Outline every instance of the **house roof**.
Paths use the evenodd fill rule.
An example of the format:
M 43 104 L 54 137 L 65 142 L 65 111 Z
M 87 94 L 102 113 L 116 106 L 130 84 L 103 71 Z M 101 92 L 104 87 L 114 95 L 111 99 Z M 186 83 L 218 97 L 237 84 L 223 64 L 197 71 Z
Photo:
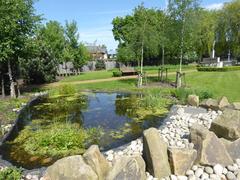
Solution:
M 107 54 L 107 48 L 106 47 L 96 46 L 86 46 L 86 47 L 90 53 L 103 53 Z

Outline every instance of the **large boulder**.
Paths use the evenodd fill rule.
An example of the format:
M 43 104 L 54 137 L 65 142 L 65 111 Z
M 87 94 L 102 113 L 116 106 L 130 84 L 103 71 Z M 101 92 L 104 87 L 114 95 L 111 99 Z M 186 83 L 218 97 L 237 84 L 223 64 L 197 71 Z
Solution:
M 229 109 L 225 109 L 223 112 L 223 114 L 215 119 L 216 120 L 212 122 L 210 130 L 214 132 L 218 137 L 221 137 L 232 141 L 236 140 L 240 138 L 240 111 L 236 110 Z
M 240 139 L 237 140 L 232 142 L 225 139 L 221 138 L 222 143 L 224 144 L 229 154 L 233 160 L 240 159 Z
M 110 170 L 110 166 L 108 162 L 105 158 L 101 153 L 97 145 L 92 145 L 85 153 L 83 156 L 83 157 L 85 161 L 95 172 L 98 176 L 99 180 L 103 180 L 105 179 L 107 175 L 109 170 Z
M 124 156 L 119 159 L 117 159 L 112 169 L 109 173 L 106 179 L 107 180 L 130 180 L 128 179 L 135 180 L 144 180 L 146 179 L 145 168 L 145 163 L 141 156 L 132 157 Z
M 184 175 L 185 175 L 186 171 L 190 169 L 194 163 L 196 159 L 197 155 L 197 151 L 193 149 L 179 149 L 175 148 L 173 149 L 169 149 L 168 154 L 169 152 L 169 160 L 172 171 L 172 173 L 179 176 Z
M 228 97 L 223 96 L 219 101 L 218 105 L 219 107 L 219 109 L 223 110 L 225 108 L 229 106 L 230 106 L 230 104 L 227 98 Z
M 232 104 L 234 109 L 236 110 L 240 110 L 240 102 L 235 102 Z
M 82 157 L 83 156 L 78 155 L 76 156 L 72 156 L 61 159 L 56 162 L 51 166 L 47 168 L 46 173 L 44 177 L 48 180 L 77 180 L 81 179 L 88 180 L 97 180 L 98 178 L 97 174 L 96 174 L 90 166 L 85 163 Z
M 199 96 L 193 95 L 189 95 L 188 98 L 188 103 L 189 105 L 198 107 L 199 105 Z
M 219 108 L 218 101 L 214 99 L 210 98 L 205 100 L 204 100 L 200 103 L 200 107 L 201 106 L 208 109 L 219 110 Z
M 197 162 L 203 165 L 206 165 L 213 166 L 217 164 L 228 165 L 233 163 L 233 161 L 222 142 L 217 137 L 214 133 L 209 131 L 201 125 L 197 124 L 195 124 L 191 127 L 190 134 L 191 142 L 192 142 L 197 150 L 198 154 L 197 155 Z
M 143 155 L 146 163 L 147 171 L 152 175 L 155 177 L 160 179 L 168 176 L 171 175 L 171 171 L 170 166 L 168 161 L 167 146 L 167 145 L 161 137 L 157 129 L 155 128 L 151 128 L 149 129 L 144 131 L 143 134 Z

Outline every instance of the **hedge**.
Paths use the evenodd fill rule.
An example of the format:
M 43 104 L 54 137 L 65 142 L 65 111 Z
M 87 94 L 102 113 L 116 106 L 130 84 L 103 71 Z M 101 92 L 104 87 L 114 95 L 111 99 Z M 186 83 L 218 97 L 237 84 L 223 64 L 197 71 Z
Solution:
M 235 71 L 240 70 L 240 66 L 227 66 L 222 68 L 212 67 L 197 67 L 198 72 L 199 71 L 212 72 L 216 71 L 214 72 L 220 72 Z

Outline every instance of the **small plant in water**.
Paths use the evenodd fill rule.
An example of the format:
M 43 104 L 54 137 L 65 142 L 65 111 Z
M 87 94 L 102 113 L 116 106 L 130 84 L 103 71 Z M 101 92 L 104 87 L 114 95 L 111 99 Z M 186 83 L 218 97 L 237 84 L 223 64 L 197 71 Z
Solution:
M 58 89 L 58 94 L 61 95 L 72 95 L 76 93 L 76 89 L 75 86 L 69 84 L 67 85 L 61 85 Z
M 99 128 L 84 129 L 79 126 L 79 124 L 59 123 L 54 123 L 44 128 L 36 130 L 31 128 L 30 126 L 27 126 L 16 139 L 11 143 L 16 143 L 16 145 L 23 146 L 24 150 L 29 154 L 38 156 L 63 157 L 68 155 L 81 154 L 85 152 L 86 148 L 91 144 L 96 144 L 100 138 L 102 130 Z
M 18 169 L 14 167 L 9 167 L 7 168 L 6 168 L 1 171 L 0 172 L 0 179 L 3 180 L 20 180 L 22 177 L 22 170 Z

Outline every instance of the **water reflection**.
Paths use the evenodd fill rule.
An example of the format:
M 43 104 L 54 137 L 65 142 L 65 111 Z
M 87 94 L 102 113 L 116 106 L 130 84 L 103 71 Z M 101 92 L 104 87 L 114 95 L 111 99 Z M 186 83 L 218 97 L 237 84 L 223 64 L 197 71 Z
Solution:
M 98 144 L 102 150 L 105 150 L 119 146 L 132 140 L 139 137 L 144 129 L 155 126 L 160 126 L 162 117 L 153 115 L 149 111 L 143 116 L 144 109 L 140 108 L 139 104 L 141 101 L 142 94 L 112 93 L 86 93 L 70 96 L 61 96 L 41 99 L 37 104 L 31 107 L 28 112 L 22 118 L 26 124 L 25 129 L 28 128 L 32 131 L 35 131 L 51 127 L 51 125 L 63 125 L 66 123 L 70 123 L 77 127 L 86 129 L 97 128 L 101 128 L 103 132 L 100 137 L 94 137 L 97 139 L 89 140 L 89 147 L 93 142 Z M 37 157 L 30 154 L 20 144 L 12 143 L 4 145 L 2 152 L 4 158 L 18 165 L 29 168 L 33 168 L 51 164 L 52 162 L 61 157 L 51 157 L 47 156 L 41 157 Z M 20 131 L 19 136 L 23 131 Z M 23 159 L 23 154 L 25 155 Z

